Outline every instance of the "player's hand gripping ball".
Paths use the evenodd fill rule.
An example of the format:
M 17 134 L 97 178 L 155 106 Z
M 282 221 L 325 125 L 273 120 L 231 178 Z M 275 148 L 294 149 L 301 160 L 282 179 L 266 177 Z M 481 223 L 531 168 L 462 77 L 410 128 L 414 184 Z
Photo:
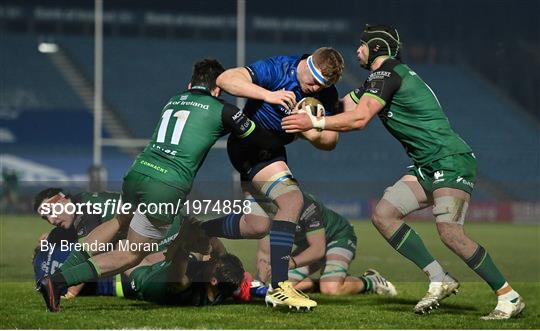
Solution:
M 296 111 L 299 113 L 307 113 L 314 116 L 319 117 L 325 116 L 325 109 L 323 105 L 318 99 L 311 97 L 305 97 L 298 102 L 296 106 Z
M 318 99 L 311 97 L 305 97 L 297 103 L 295 108 L 295 112 L 300 113 L 307 113 L 310 118 L 314 124 L 314 126 L 319 132 L 321 129 L 316 127 L 315 123 L 320 122 L 324 118 L 325 114 L 325 109 L 322 103 Z

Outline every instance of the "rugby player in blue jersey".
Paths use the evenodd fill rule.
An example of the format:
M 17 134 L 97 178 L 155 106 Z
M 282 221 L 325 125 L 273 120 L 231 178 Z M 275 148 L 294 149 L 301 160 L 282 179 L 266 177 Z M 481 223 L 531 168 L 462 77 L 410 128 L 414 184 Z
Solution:
M 288 280 L 288 268 L 296 227 L 303 204 L 302 193 L 287 164 L 285 145 L 293 141 L 295 136 L 284 132 L 281 127 L 281 119 L 294 111 L 296 103 L 306 97 L 313 97 L 321 101 L 327 114 L 337 113 L 338 94 L 334 85 L 341 77 L 344 67 L 344 61 L 339 52 L 331 48 L 325 47 L 317 49 L 312 55 L 276 56 L 258 61 L 248 66 L 228 69 L 218 77 L 217 84 L 221 89 L 233 95 L 248 98 L 243 112 L 260 128 L 266 129 L 267 139 L 279 142 L 278 147 L 271 149 L 261 149 L 248 142 L 230 136 L 228 142 L 228 151 L 232 164 L 240 172 L 246 198 L 262 195 L 271 200 L 279 207 L 272 221 L 261 208 L 256 207 L 250 215 L 232 214 L 203 224 L 208 236 L 224 237 L 232 239 L 249 238 L 261 238 L 269 232 L 271 248 L 272 288 L 268 292 L 265 299 L 267 304 L 309 309 L 316 306 L 316 302 L 297 292 Z M 335 132 L 311 130 L 302 135 L 318 149 L 331 150 L 337 145 L 338 134 Z

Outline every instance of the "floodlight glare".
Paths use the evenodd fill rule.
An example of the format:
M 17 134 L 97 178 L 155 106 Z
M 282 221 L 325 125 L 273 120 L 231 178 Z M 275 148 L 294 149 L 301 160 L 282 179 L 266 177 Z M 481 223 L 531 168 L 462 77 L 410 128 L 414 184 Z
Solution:
M 38 48 L 39 52 L 44 53 L 56 53 L 58 50 L 58 45 L 54 43 L 46 42 L 41 42 L 38 46 Z

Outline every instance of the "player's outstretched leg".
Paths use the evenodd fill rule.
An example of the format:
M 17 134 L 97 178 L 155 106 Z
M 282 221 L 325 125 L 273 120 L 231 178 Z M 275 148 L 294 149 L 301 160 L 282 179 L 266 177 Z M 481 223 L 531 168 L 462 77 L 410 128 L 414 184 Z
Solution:
M 316 301 L 311 300 L 304 294 L 295 290 L 293 284 L 288 281 L 289 262 L 292 251 L 296 227 L 303 204 L 303 196 L 285 162 L 278 161 L 264 168 L 254 178 L 254 183 L 258 190 L 273 201 L 277 207 L 277 211 L 272 222 L 269 235 L 270 243 L 270 256 L 272 287 L 268 291 L 264 301 L 273 306 L 285 306 L 298 309 L 302 308 L 311 309 L 317 305 Z
M 436 218 L 437 226 L 441 239 L 452 251 L 463 259 L 467 265 L 481 277 L 491 288 L 497 296 L 498 302 L 494 310 L 491 313 L 481 318 L 487 320 L 495 320 L 508 319 L 521 313 L 525 307 L 524 300 L 520 296 L 508 283 L 493 261 L 490 255 L 483 247 L 472 240 L 465 234 L 463 227 L 465 217 L 470 196 L 465 192 L 457 189 L 449 188 L 442 188 L 434 191 L 435 205 L 433 210 Z
M 42 294 L 48 310 L 52 312 L 56 312 L 60 311 L 60 300 L 62 295 L 67 292 L 67 287 L 61 283 L 52 281 L 50 277 L 44 277 L 37 282 L 36 289 L 38 291 Z
M 414 176 L 407 175 L 391 187 L 387 188 L 382 198 L 377 205 L 372 216 L 372 222 L 393 248 L 419 267 L 429 276 L 430 282 L 428 293 L 415 305 L 414 312 L 422 314 L 437 308 L 441 301 L 450 295 L 457 292 L 459 284 L 454 278 L 450 276 L 434 258 L 427 249 L 422 240 L 416 231 L 403 222 L 403 217 L 416 210 L 427 207 L 431 204 L 423 189 Z

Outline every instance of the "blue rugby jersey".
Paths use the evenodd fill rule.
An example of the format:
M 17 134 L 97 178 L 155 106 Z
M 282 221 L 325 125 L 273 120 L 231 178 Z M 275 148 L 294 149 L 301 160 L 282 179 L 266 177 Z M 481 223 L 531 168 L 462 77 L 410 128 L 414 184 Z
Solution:
M 64 262 L 72 251 L 73 246 L 68 244 L 78 242 L 77 231 L 73 228 L 68 229 L 58 228 L 54 228 L 49 234 L 46 240 L 50 244 L 56 244 L 52 250 L 48 245 L 46 249 L 41 249 L 41 245 L 37 247 L 33 261 L 34 274 L 36 282 L 42 278 L 53 274 Z M 105 295 L 103 296 L 115 295 L 114 277 L 106 277 L 100 279 L 95 282 L 87 283 L 79 295 Z M 62 241 L 66 244 L 62 248 Z
M 284 89 L 295 93 L 297 103 L 303 98 L 308 96 L 316 98 L 322 102 L 328 115 L 334 114 L 338 99 L 338 93 L 334 85 L 323 89 L 317 93 L 313 94 L 306 94 L 302 92 L 300 84 L 297 78 L 297 66 L 301 60 L 310 56 L 304 53 L 304 55 L 288 56 L 278 56 L 272 57 L 258 61 L 246 67 L 251 76 L 253 83 L 271 91 L 276 91 Z M 289 114 L 290 111 L 279 105 L 269 104 L 259 100 L 248 99 L 244 109 L 244 113 L 255 122 L 266 129 L 270 130 L 283 132 L 281 125 L 281 119 Z

